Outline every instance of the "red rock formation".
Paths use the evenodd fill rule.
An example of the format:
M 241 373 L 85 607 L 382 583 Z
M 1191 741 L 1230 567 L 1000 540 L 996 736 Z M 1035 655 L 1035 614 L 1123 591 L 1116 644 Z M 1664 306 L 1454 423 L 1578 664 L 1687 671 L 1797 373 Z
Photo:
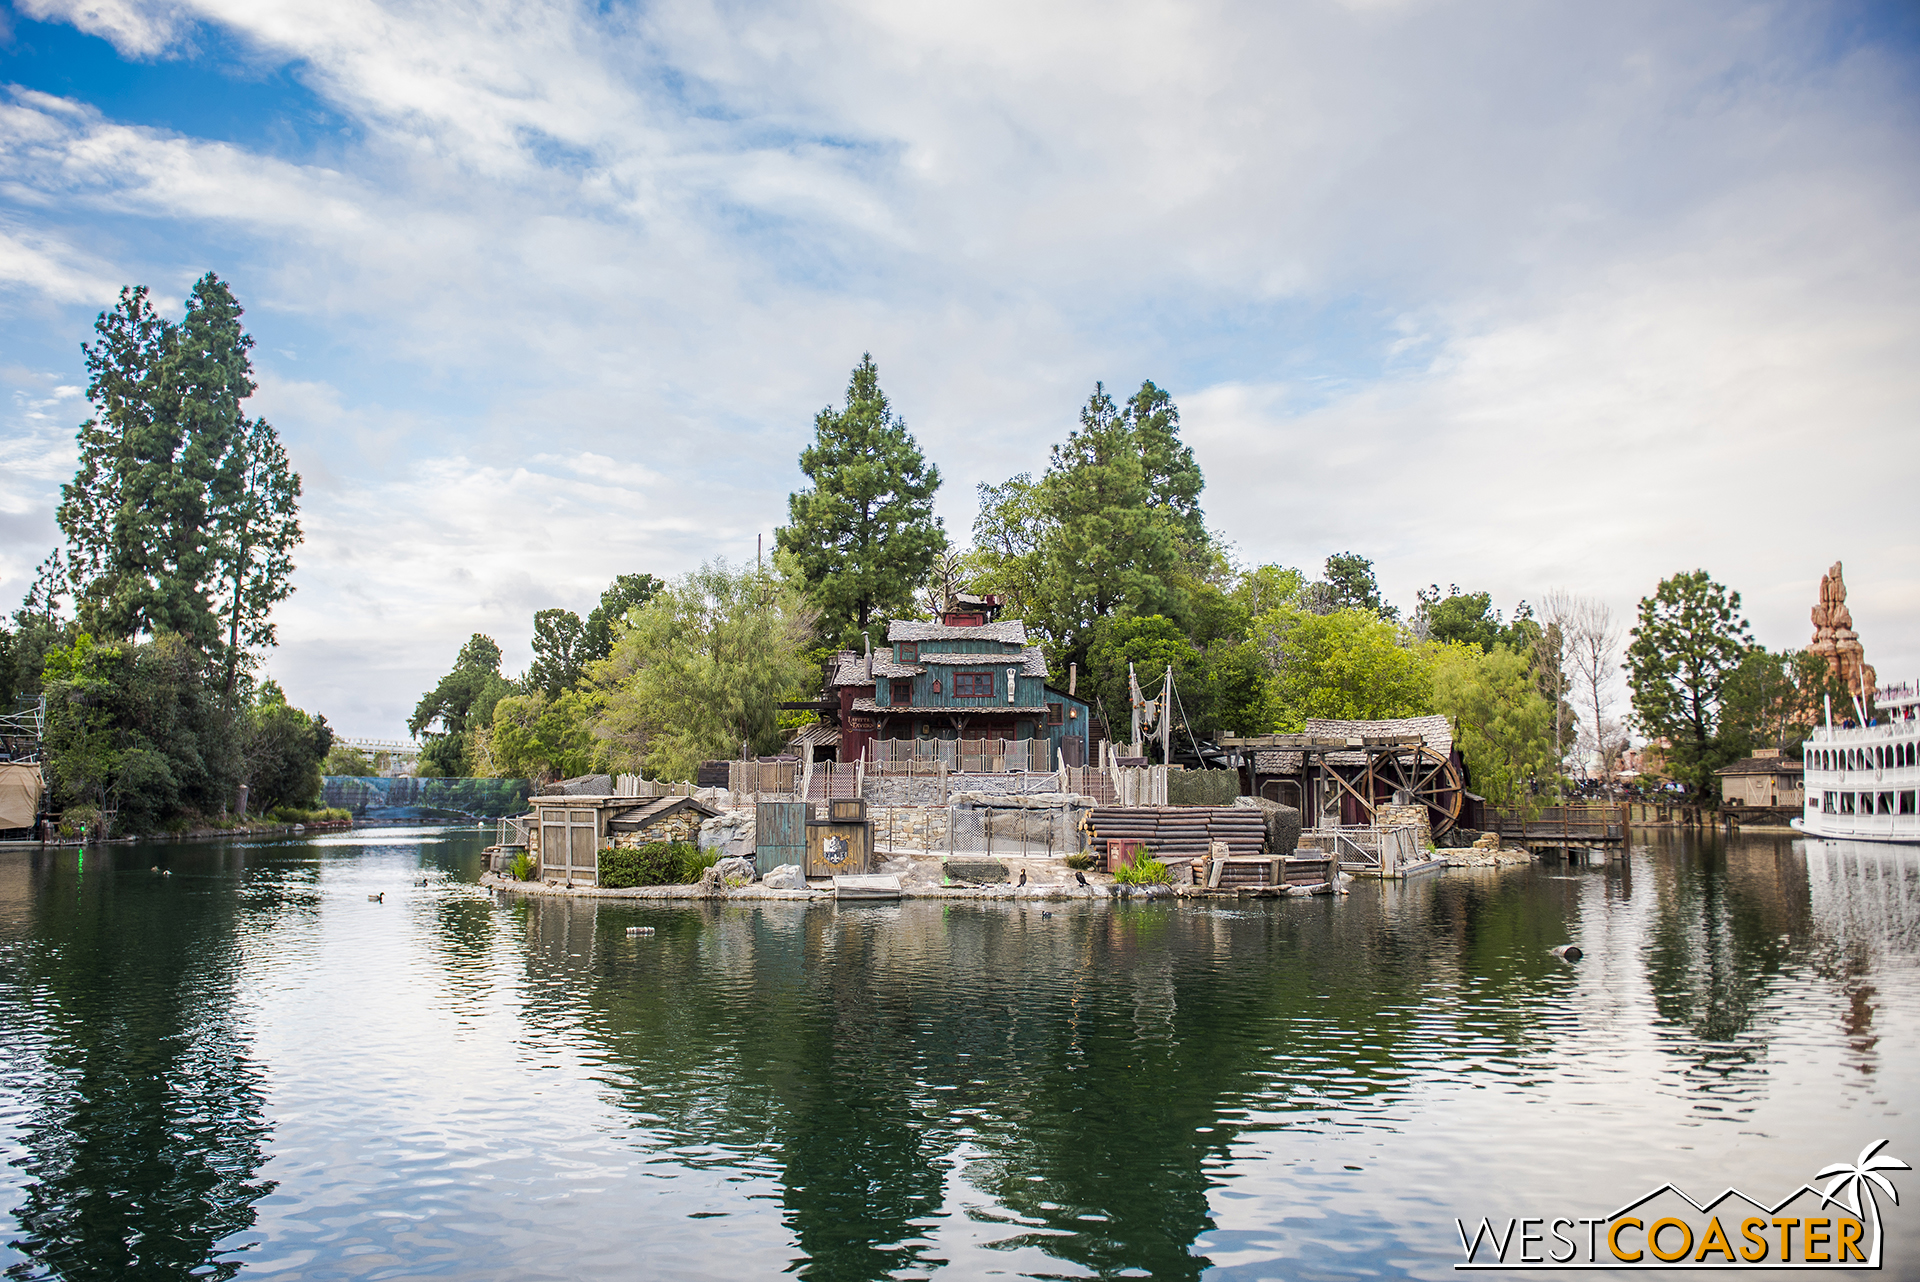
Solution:
M 1812 609 L 1811 618 L 1815 631 L 1808 649 L 1826 660 L 1830 672 L 1841 676 L 1855 696 L 1864 698 L 1875 686 L 1876 670 L 1864 663 L 1864 648 L 1853 629 L 1840 562 L 1836 561 L 1821 580 L 1819 601 Z

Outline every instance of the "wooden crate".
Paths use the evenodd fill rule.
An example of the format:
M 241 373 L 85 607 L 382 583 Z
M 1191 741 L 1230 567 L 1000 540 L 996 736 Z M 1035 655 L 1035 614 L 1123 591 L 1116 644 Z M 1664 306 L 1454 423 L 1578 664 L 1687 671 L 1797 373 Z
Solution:
M 828 817 L 831 822 L 861 822 L 867 819 L 867 804 L 864 798 L 854 797 L 831 798 L 828 803 Z

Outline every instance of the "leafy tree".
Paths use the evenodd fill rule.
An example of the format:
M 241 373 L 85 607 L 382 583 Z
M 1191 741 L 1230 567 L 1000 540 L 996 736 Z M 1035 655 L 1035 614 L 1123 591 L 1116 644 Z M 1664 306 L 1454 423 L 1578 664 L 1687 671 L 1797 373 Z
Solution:
M 1753 645 L 1749 627 L 1740 614 L 1740 595 L 1714 582 L 1703 569 L 1662 580 L 1653 596 L 1640 600 L 1637 625 L 1630 631 L 1626 662 L 1635 718 L 1647 736 L 1668 741 L 1667 757 L 1677 776 L 1701 796 L 1717 796 L 1717 769 L 1740 756 L 1745 748 L 1738 738 L 1722 739 L 1724 685 Z
M 1158 698 L 1167 666 L 1172 666 L 1176 688 L 1191 692 L 1192 679 L 1202 658 L 1180 626 L 1162 615 L 1104 620 L 1096 627 L 1088 655 L 1088 689 L 1114 720 L 1110 731 L 1117 736 L 1128 734 L 1130 701 L 1129 666 L 1134 666 L 1142 691 Z
M 1384 719 L 1431 713 L 1433 696 L 1432 672 L 1426 659 L 1415 647 L 1410 633 L 1370 609 L 1355 607 L 1322 614 L 1284 605 L 1261 616 L 1253 622 L 1254 638 L 1273 674 L 1277 721 L 1281 732 L 1300 732 L 1307 718 Z
M 98 643 L 82 631 L 71 645 L 48 651 L 42 680 L 48 705 L 47 738 L 48 772 L 58 799 L 65 805 L 92 805 L 118 813 L 118 830 L 146 833 L 177 817 L 214 814 L 226 808 L 239 780 L 241 759 L 234 718 L 215 687 L 206 682 L 200 655 L 184 638 L 168 635 L 140 645 L 123 642 Z
M 1397 619 L 1399 611 L 1384 600 L 1378 585 L 1371 560 L 1352 552 L 1329 555 L 1325 564 L 1326 601 L 1328 610 L 1362 609 L 1370 611 L 1389 621 Z
M 1554 707 L 1537 689 L 1528 657 L 1503 644 L 1484 650 L 1469 640 L 1433 644 L 1428 652 L 1433 675 L 1434 708 L 1454 721 L 1476 790 L 1497 804 L 1510 807 L 1527 799 L 1530 784 L 1556 775 L 1559 755 L 1554 739 Z
M 453 670 L 439 680 L 434 689 L 422 697 L 408 723 L 409 733 L 426 738 L 421 753 L 421 775 L 460 776 L 470 773 L 471 729 L 490 726 L 496 702 L 513 692 L 513 685 L 500 675 L 501 652 L 496 642 L 482 634 L 474 634 L 459 652 Z
M 554 698 L 575 684 L 583 674 L 588 659 L 586 626 L 578 616 L 569 610 L 554 608 L 535 612 L 531 645 L 533 658 L 526 675 L 526 682 L 548 698 Z
M 799 594 L 777 580 L 718 560 L 676 581 L 633 614 L 630 628 L 616 644 L 613 655 L 593 668 L 590 680 L 604 701 L 594 731 L 606 744 L 610 768 L 642 768 L 654 778 L 690 779 L 702 760 L 734 757 L 743 743 L 760 753 L 780 747 L 776 704 L 817 674 L 806 657 L 814 620 Z
M 947 541 L 940 520 L 933 514 L 933 499 L 941 480 L 938 468 L 927 463 L 904 422 L 896 417 L 880 387 L 871 355 L 865 355 L 850 377 L 844 410 L 823 409 L 815 418 L 816 440 L 802 451 L 799 462 L 812 487 L 790 495 L 790 524 L 776 532 L 777 546 L 790 557 L 820 615 L 824 633 L 839 645 L 851 645 L 891 615 L 912 612 L 914 591 Z
M 252 706 L 247 710 L 242 742 L 250 808 L 263 814 L 277 807 L 310 808 L 318 800 L 322 787 L 322 765 L 332 746 L 334 734 L 323 716 L 312 716 L 288 704 L 280 687 L 270 679 L 259 688 Z
M 1849 707 L 1849 691 L 1844 679 L 1833 672 L 1822 657 L 1805 650 L 1771 652 L 1758 645 L 1747 652 L 1727 678 L 1723 690 L 1723 735 L 1728 751 L 1748 752 L 1761 747 L 1778 749 L 1785 756 L 1799 758 L 1802 744 L 1822 718 L 1826 698 L 1837 698 L 1843 708 Z
M 494 707 L 491 742 L 493 763 L 500 776 L 526 778 L 538 783 L 585 774 L 594 768 L 597 744 L 591 728 L 600 702 L 593 694 L 570 688 L 552 699 L 541 691 L 503 697 Z
M 971 590 L 1005 597 L 1007 618 L 1030 618 L 1040 596 L 1044 552 L 1053 526 L 1038 487 L 1029 474 L 1023 473 L 998 486 L 981 483 L 977 489 L 979 506 L 973 527 L 973 542 L 963 559 L 963 571 Z
M 1499 611 L 1493 608 L 1491 594 L 1486 592 L 1462 593 L 1457 585 L 1451 585 L 1444 597 L 1436 584 L 1417 592 L 1419 603 L 1415 617 L 1415 632 L 1423 632 L 1426 638 L 1441 644 L 1461 642 L 1476 645 L 1484 652 L 1489 652 L 1506 638 L 1506 630 Z
M 585 619 L 583 661 L 589 663 L 605 658 L 611 653 L 616 627 L 622 625 L 630 610 L 643 605 L 667 586 L 664 581 L 648 573 L 619 574 L 602 594 L 598 604 Z
M 267 613 L 290 592 L 291 550 L 300 541 L 296 502 L 300 486 L 270 425 L 243 416 L 240 405 L 255 389 L 248 352 L 254 342 L 240 327 L 241 308 L 226 285 L 210 272 L 194 285 L 182 323 L 174 324 L 155 314 L 144 287 L 123 289 L 115 307 L 97 318 L 97 342 L 83 346 L 89 372 L 88 395 L 96 413 L 78 431 L 80 462 L 73 481 L 64 486 L 57 517 L 69 544 L 68 570 L 78 588 L 81 620 L 91 632 L 124 639 L 173 633 L 209 657 L 226 648 L 223 688 L 229 699 L 236 693 L 246 648 L 274 644 Z
M 322 776 L 370 777 L 374 775 L 379 767 L 372 755 L 342 742 L 334 741 L 320 767 Z
M 1178 441 L 1178 412 L 1165 392 L 1148 382 L 1121 408 L 1099 384 L 1080 414 L 1080 427 L 1054 449 L 1038 495 L 1047 533 L 1034 601 L 1037 625 L 1071 658 L 1086 658 L 1097 624 L 1115 615 L 1179 615 L 1186 605 L 1174 581 L 1190 549 L 1207 543 L 1207 534 L 1198 500 L 1205 481 L 1189 447 Z
M 1262 734 L 1271 732 L 1281 716 L 1266 661 L 1258 645 L 1251 641 L 1211 644 L 1203 655 L 1197 684 L 1203 696 L 1188 708 L 1196 736 L 1210 739 L 1222 733 Z
M 1299 607 L 1308 584 L 1301 570 L 1269 563 L 1255 568 L 1240 576 L 1231 593 L 1251 620 L 1283 606 Z
M 303 483 L 294 473 L 274 429 L 261 417 L 243 424 L 235 445 L 223 462 L 213 488 L 214 550 L 217 577 L 213 603 L 227 628 L 224 692 L 232 700 L 248 655 L 277 644 L 276 629 L 270 618 L 272 607 L 292 594 L 293 551 L 302 539 L 297 502 Z

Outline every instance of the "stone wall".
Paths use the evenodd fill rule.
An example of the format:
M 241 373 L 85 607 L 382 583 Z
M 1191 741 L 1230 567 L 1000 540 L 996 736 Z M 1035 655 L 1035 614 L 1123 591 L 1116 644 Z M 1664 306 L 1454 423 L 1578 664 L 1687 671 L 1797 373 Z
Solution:
M 638 831 L 613 834 L 610 845 L 623 848 L 635 848 L 656 842 L 696 842 L 700 830 L 701 816 L 691 808 L 685 808 Z
M 1375 818 L 1375 826 L 1380 828 L 1411 826 L 1417 828 L 1417 838 L 1420 850 L 1424 851 L 1435 848 L 1429 812 L 1425 805 L 1409 805 L 1403 806 L 1383 805 L 1378 807 Z

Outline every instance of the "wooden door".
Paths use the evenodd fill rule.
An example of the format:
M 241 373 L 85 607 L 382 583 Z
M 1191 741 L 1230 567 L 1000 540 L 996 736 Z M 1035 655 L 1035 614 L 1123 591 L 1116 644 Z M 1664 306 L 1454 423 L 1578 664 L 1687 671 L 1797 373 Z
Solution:
M 541 810 L 541 871 L 544 878 L 597 884 L 597 854 L 598 840 L 597 811 L 590 809 L 570 810 L 552 807 Z
M 803 865 L 805 860 L 807 820 L 812 807 L 806 802 L 760 802 L 756 810 L 756 870 L 762 874 L 785 864 Z

